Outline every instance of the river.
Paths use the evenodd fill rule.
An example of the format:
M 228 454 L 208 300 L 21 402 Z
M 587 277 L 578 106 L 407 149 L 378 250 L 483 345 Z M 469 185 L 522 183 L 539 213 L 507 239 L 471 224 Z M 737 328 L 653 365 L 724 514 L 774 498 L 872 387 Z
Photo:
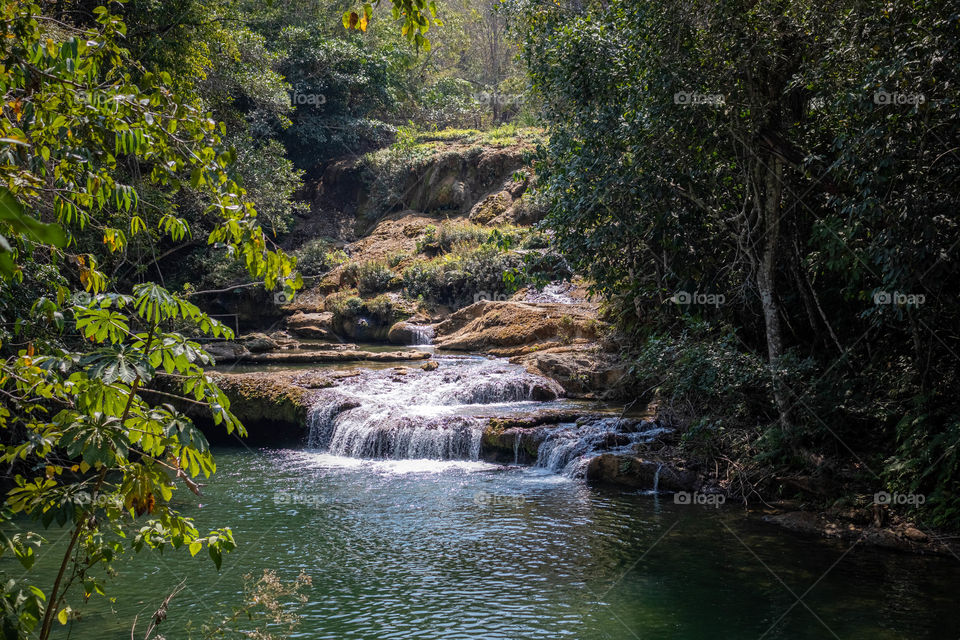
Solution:
M 960 560 L 906 555 L 795 535 L 744 513 L 742 508 L 676 504 L 671 495 L 594 488 L 577 477 L 576 455 L 543 467 L 487 463 L 476 457 L 476 420 L 482 413 L 526 410 L 537 385 L 500 361 L 444 359 L 437 379 L 381 373 L 320 394 L 316 411 L 340 401 L 340 412 L 314 420 L 310 449 L 218 448 L 218 470 L 198 503 L 187 494 L 178 506 L 203 528 L 231 525 L 239 544 L 218 573 L 207 559 L 182 552 L 140 556 L 110 582 L 116 604 L 97 598 L 84 608 L 82 620 L 70 624 L 70 639 L 85 640 L 128 636 L 132 618 L 146 619 L 176 584 L 185 579 L 186 587 L 173 601 L 162 629 L 167 638 L 187 637 L 184 627 L 214 620 L 241 602 L 242 576 L 271 569 L 287 581 L 306 571 L 312 578 L 296 637 L 330 640 L 432 638 L 483 640 L 681 638 L 884 639 L 957 638 L 960 613 L 954 602 L 960 579 Z M 443 425 L 455 424 L 455 438 Z

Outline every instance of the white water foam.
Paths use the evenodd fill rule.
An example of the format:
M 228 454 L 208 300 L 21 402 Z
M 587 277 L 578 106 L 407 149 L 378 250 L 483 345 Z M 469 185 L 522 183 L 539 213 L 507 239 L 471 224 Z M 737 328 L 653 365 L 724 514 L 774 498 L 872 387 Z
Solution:
M 650 441 L 669 430 L 650 423 L 648 428 L 632 432 L 624 432 L 621 428 L 621 421 L 616 418 L 605 418 L 582 424 L 562 424 L 550 429 L 547 436 L 538 447 L 536 466 L 571 477 L 583 477 L 590 459 L 601 453 L 623 453 L 631 451 L 637 444 Z
M 360 458 L 400 459 L 479 460 L 482 434 L 488 420 L 481 416 L 535 404 L 537 400 L 552 399 L 563 392 L 556 383 L 499 360 L 475 359 L 440 359 L 441 365 L 435 373 L 406 370 L 403 374 L 389 371 L 366 372 L 335 389 L 320 393 L 310 413 L 308 447 L 336 455 Z

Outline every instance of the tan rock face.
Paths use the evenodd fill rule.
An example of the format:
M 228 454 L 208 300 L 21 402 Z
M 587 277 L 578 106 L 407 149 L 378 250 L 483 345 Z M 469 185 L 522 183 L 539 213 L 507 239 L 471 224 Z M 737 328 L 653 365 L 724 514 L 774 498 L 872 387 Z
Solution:
M 570 397 L 622 397 L 629 391 L 626 387 L 627 379 L 627 369 L 615 354 L 607 353 L 593 345 L 588 344 L 557 347 L 513 357 L 511 363 L 523 365 L 528 371 L 549 377 L 557 381 Z
M 437 326 L 437 346 L 449 349 L 491 352 L 500 355 L 516 355 L 535 345 L 544 343 L 569 344 L 578 341 L 594 340 L 597 336 L 598 325 L 595 308 L 591 305 L 537 304 L 509 301 L 480 301 L 455 313 Z
M 597 320 L 595 306 L 586 302 L 574 304 L 529 303 L 517 299 L 509 301 L 481 301 L 454 313 L 436 327 L 435 346 L 446 349 L 487 352 L 493 355 L 511 357 L 511 362 L 523 366 L 532 373 L 546 376 L 559 382 L 568 395 L 579 397 L 616 397 L 625 393 L 626 369 L 614 354 L 605 352 L 594 343 L 603 324 Z
M 504 190 L 498 193 L 492 194 L 474 206 L 469 213 L 469 219 L 478 224 L 490 224 L 505 212 L 513 203 L 513 198 L 509 191 Z
M 301 338 L 322 339 L 331 339 L 334 337 L 332 328 L 333 314 L 329 312 L 311 313 L 298 312 L 286 318 L 286 325 L 289 332 L 296 336 Z

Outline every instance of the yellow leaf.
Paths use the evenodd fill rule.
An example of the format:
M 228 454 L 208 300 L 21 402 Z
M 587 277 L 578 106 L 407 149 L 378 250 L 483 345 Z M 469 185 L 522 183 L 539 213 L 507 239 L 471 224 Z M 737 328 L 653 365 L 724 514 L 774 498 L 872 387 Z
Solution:
M 70 607 L 65 607 L 58 612 L 57 619 L 62 625 L 66 625 L 68 620 L 68 616 L 70 611 Z
M 198 542 L 194 542 L 189 545 L 189 549 L 191 556 L 195 556 L 202 548 L 202 543 Z

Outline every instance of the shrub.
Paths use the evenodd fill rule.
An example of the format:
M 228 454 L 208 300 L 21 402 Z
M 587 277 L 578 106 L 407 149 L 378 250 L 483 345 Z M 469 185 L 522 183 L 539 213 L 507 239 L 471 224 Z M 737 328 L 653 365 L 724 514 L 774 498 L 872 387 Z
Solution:
M 519 244 L 527 230 L 510 225 L 504 225 L 496 227 L 488 227 L 468 221 L 460 220 L 443 222 L 439 227 L 431 224 L 424 229 L 424 235 L 417 243 L 417 252 L 426 253 L 465 251 L 478 245 L 487 244 L 495 245 L 502 250 L 509 249 Z
M 751 426 L 774 419 L 777 414 L 772 404 L 771 377 L 763 357 L 742 351 L 733 333 L 719 334 L 710 331 L 705 322 L 689 321 L 684 330 L 677 336 L 651 335 L 633 355 L 631 373 L 645 387 L 658 389 L 661 410 L 684 423 L 708 422 L 716 426 Z
M 469 250 L 460 249 L 433 260 L 420 260 L 404 270 L 403 283 L 408 296 L 456 307 L 472 304 L 480 295 L 490 295 L 512 291 L 516 286 L 505 281 L 505 274 L 514 272 L 522 263 L 520 255 L 502 251 L 491 245 L 483 245 Z
M 366 301 L 351 291 L 344 291 L 327 297 L 324 302 L 324 309 L 332 313 L 334 326 L 343 326 L 365 317 L 380 326 L 389 326 L 398 315 L 398 311 L 389 296 L 381 295 Z
M 360 263 L 354 262 L 347 264 L 343 271 L 343 278 L 347 284 L 356 286 L 361 295 L 367 295 L 388 290 L 395 276 L 388 266 L 379 261 L 371 260 Z
M 410 254 L 403 252 L 389 252 L 386 257 L 387 265 L 392 269 L 397 267 L 406 260 L 410 258 Z
M 316 276 L 324 274 L 348 259 L 345 253 L 341 250 L 332 250 L 332 245 L 327 241 L 321 238 L 315 238 L 307 242 L 293 253 L 297 258 L 297 267 L 304 276 Z
M 454 221 L 442 224 L 439 230 L 438 239 L 439 246 L 442 251 L 448 252 L 458 245 L 475 245 L 484 243 L 489 239 L 491 230 L 487 228 L 468 221 Z

